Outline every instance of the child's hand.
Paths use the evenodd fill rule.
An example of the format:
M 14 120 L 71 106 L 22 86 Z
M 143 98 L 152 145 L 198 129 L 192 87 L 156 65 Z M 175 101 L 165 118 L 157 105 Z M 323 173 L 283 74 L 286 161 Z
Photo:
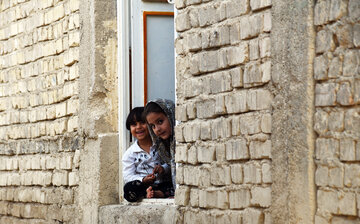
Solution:
M 156 173 L 160 174 L 164 173 L 164 168 L 160 165 L 156 165 L 153 171 L 153 174 L 157 174 Z
M 143 178 L 142 182 L 146 183 L 147 184 L 152 184 L 155 180 L 156 178 L 154 174 L 151 174 L 147 175 L 147 176 Z

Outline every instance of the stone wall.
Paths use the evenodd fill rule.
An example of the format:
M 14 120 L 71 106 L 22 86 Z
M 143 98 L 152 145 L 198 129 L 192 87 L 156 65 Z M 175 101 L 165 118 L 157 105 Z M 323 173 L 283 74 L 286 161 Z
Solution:
M 360 66 L 360 2 L 356 0 L 343 1 L 339 0 L 316 1 L 314 23 L 316 27 L 316 57 L 314 61 L 314 78 L 316 82 L 315 104 L 316 109 L 314 129 L 317 133 L 316 144 L 316 169 L 315 178 L 317 190 L 317 210 L 314 223 L 360 223 L 360 195 L 359 191 L 360 181 Z
M 178 11 L 175 23 L 178 36 L 176 43 L 177 96 L 176 119 L 181 122 L 175 129 L 178 143 L 176 150 L 177 176 L 178 189 L 176 191 L 175 202 L 179 207 L 183 223 L 231 223 L 270 223 L 271 187 L 272 182 L 271 171 L 271 103 L 273 97 L 270 90 L 271 68 L 270 34 L 271 28 L 271 1 L 262 0 L 192 1 L 177 0 L 175 4 Z
M 78 66 L 79 56 L 80 32 L 79 0 L 42 0 L 1 0 L 0 5 L 0 223 L 44 223 L 73 222 L 77 214 L 75 205 L 77 200 L 79 177 L 80 150 L 82 146 L 82 141 L 78 134 L 79 86 L 79 70 Z

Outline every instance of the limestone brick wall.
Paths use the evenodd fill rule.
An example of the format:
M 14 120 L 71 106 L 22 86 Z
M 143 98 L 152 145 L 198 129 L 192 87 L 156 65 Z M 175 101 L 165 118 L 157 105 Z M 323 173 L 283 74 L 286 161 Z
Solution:
M 78 88 L 79 71 L 78 66 L 80 37 L 79 0 L 1 0 L 0 5 L 0 223 L 67 223 L 75 218 L 76 212 L 75 207 L 79 178 L 78 174 L 81 143 L 78 133 L 79 86 Z
M 360 195 L 359 191 L 360 181 L 360 69 L 360 1 L 356 0 L 343 1 L 339 0 L 325 0 L 316 2 L 314 13 L 314 21 L 316 28 L 316 57 L 314 61 L 314 77 L 316 81 L 315 94 L 315 103 L 316 109 L 314 129 L 317 133 L 316 144 L 316 167 L 315 180 L 317 188 L 317 210 L 314 223 L 360 223 Z
M 176 191 L 175 202 L 180 208 L 184 223 L 206 222 L 229 223 L 270 223 L 269 208 L 271 204 L 271 104 L 273 96 L 270 91 L 271 69 L 270 41 L 271 21 L 271 0 L 228 0 L 224 1 L 196 0 L 177 0 L 175 4 L 178 11 L 175 23 L 178 34 L 176 42 L 177 98 L 176 119 L 180 122 L 175 131 L 178 143 L 176 151 L 177 173 L 176 179 L 179 186 Z

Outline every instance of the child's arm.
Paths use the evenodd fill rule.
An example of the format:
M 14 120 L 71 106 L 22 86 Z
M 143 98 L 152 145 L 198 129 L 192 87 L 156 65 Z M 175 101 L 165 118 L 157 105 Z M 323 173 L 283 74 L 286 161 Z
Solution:
M 166 175 L 171 173 L 171 166 L 166 163 L 163 163 L 162 165 L 161 163 L 161 167 L 164 169 L 164 173 L 162 174 Z

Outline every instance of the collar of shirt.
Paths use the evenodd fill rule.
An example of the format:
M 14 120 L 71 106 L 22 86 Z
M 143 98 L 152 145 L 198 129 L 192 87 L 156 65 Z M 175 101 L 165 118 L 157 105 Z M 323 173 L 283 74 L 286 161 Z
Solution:
M 135 153 L 139 153 L 143 152 L 144 153 L 148 153 L 142 149 L 138 143 L 138 141 L 136 141 L 136 144 L 139 146 L 135 148 L 134 151 Z M 154 148 L 152 145 L 150 148 L 150 152 L 149 155 L 154 149 Z

